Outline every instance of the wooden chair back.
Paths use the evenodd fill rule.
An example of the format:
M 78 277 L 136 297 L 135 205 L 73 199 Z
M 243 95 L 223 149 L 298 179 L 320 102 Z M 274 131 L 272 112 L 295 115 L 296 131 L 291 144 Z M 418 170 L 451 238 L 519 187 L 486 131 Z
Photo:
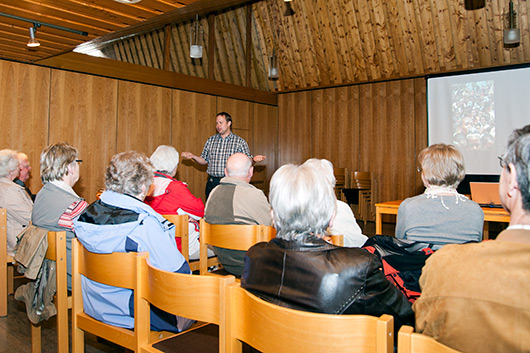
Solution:
M 379 318 L 365 315 L 333 315 L 308 312 L 290 309 L 269 303 L 255 296 L 237 285 L 230 285 L 228 293 L 228 305 L 226 335 L 227 353 L 243 352 L 241 341 L 264 353 L 275 352 L 309 353 L 332 352 L 370 352 L 389 353 L 393 352 L 393 317 L 389 315 L 383 315 Z
M 336 181 L 335 188 L 336 196 L 338 200 L 343 200 L 343 202 L 345 198 L 343 193 L 343 189 L 345 188 L 349 188 L 351 179 L 347 168 L 334 168 L 333 171 Z
M 139 314 L 141 320 L 139 330 L 141 337 L 141 352 L 159 352 L 152 346 L 158 342 L 147 343 L 149 330 L 150 316 L 149 304 L 172 314 L 203 322 L 219 325 L 219 351 L 224 350 L 225 307 L 227 286 L 235 281 L 234 276 L 205 276 L 189 275 L 169 272 L 152 267 L 146 258 L 141 258 L 139 282 L 140 309 Z M 178 335 L 170 339 L 179 340 L 182 336 Z M 181 335 L 190 332 L 185 330 Z M 207 324 L 194 327 L 196 329 Z
M 209 266 L 206 260 L 208 245 L 235 250 L 247 250 L 256 243 L 270 240 L 275 237 L 276 232 L 273 227 L 261 225 L 224 225 L 207 223 L 204 219 L 200 219 L 200 274 L 206 274 Z
M 66 232 L 62 231 L 61 232 L 49 231 L 47 235 L 48 247 L 45 258 L 56 262 L 56 283 L 55 304 L 57 311 L 57 341 L 58 353 L 69 353 L 68 311 L 72 306 L 72 297 L 68 296 L 67 277 L 67 260 L 66 237 Z M 41 326 L 31 323 L 31 336 L 32 352 L 35 353 L 41 352 L 42 343 Z
M 181 252 L 184 257 L 190 266 L 190 270 L 194 271 L 199 269 L 199 260 L 190 262 L 189 257 L 189 215 L 174 215 L 164 214 L 163 217 L 167 220 L 175 225 L 175 237 L 181 239 Z
M 362 190 L 367 190 L 371 189 L 372 179 L 372 174 L 373 173 L 369 172 L 353 171 L 351 177 L 351 183 L 350 188 L 352 188 Z
M 431 337 L 418 333 L 414 333 L 414 327 L 403 325 L 398 332 L 398 347 L 397 352 L 400 353 L 458 353 L 460 352 L 438 342 Z
M 329 235 L 330 239 L 332 244 L 338 246 L 344 246 L 344 235 L 340 234 L 341 235 Z
M 12 292 L 13 288 L 13 268 L 12 264 L 14 260 L 12 256 L 7 255 L 7 213 L 5 208 L 0 208 L 0 285 L 2 286 L 0 289 L 0 317 L 7 316 L 7 305 L 8 293 Z
M 109 254 L 98 254 L 87 251 L 77 239 L 72 239 L 72 292 L 73 296 L 72 319 L 72 349 L 74 353 L 84 352 L 84 332 L 88 332 L 131 350 L 138 351 L 139 343 L 137 320 L 135 320 L 135 328 L 131 330 L 107 324 L 93 318 L 84 313 L 81 280 L 81 275 L 93 281 L 112 286 L 130 289 L 134 290 L 134 317 L 138 319 L 139 297 L 137 293 L 137 279 L 140 263 L 136 257 L 148 257 L 148 253 L 125 253 L 117 252 Z

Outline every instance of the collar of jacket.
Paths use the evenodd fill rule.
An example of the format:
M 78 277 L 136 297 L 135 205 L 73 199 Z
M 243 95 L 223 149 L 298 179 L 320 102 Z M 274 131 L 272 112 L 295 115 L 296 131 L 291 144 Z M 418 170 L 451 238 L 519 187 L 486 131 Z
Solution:
M 320 251 L 333 249 L 338 247 L 329 243 L 322 239 L 311 234 L 301 236 L 294 240 L 285 240 L 280 238 L 276 238 L 272 240 L 275 244 L 285 249 L 293 250 L 306 251 Z

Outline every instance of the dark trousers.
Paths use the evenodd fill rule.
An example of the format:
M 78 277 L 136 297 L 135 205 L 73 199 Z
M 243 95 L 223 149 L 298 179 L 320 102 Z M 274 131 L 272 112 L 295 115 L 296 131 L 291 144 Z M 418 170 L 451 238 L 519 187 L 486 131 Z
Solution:
M 205 190 L 205 196 L 206 200 L 207 200 L 211 191 L 220 183 L 221 177 L 217 177 L 209 176 L 208 179 Z

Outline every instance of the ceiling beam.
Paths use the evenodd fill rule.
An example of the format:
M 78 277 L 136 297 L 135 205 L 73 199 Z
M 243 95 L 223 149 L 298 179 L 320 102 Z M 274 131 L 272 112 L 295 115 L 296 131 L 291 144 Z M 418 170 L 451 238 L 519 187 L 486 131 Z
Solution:
M 177 23 L 192 19 L 197 15 L 202 16 L 225 9 L 232 7 L 240 6 L 249 3 L 255 2 L 258 0 L 199 0 L 188 5 L 151 18 L 145 21 L 135 24 L 81 44 L 77 46 L 76 51 L 86 53 L 92 50 L 99 49 L 115 41 L 136 35 L 146 33 L 164 27 L 165 25 Z
M 61 69 L 142 83 L 184 90 L 236 99 L 277 106 L 277 94 L 246 87 L 225 83 L 208 79 L 195 77 L 134 64 L 104 58 L 94 57 L 77 53 L 71 52 L 40 60 L 35 64 Z

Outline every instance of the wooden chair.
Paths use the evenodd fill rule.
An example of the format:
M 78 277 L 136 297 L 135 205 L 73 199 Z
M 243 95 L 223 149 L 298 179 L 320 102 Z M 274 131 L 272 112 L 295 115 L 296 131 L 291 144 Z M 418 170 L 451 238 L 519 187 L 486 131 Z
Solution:
M 379 318 L 365 315 L 335 315 L 314 313 L 290 309 L 275 305 L 260 299 L 237 285 L 230 285 L 228 292 L 228 304 L 226 335 L 226 353 L 232 353 L 241 352 L 242 346 L 241 341 L 264 353 L 275 352 L 305 353 L 336 352 L 368 352 L 389 353 L 393 352 L 393 317 L 389 315 L 383 315 Z
M 345 201 L 345 196 L 343 192 L 344 187 L 345 188 L 350 188 L 350 183 L 351 179 L 347 168 L 333 168 L 334 175 L 336 180 L 335 189 L 337 199 L 340 200 Z
M 57 309 L 57 348 L 58 353 L 69 353 L 68 311 L 72 306 L 72 297 L 68 295 L 67 281 L 66 232 L 63 231 L 59 232 L 49 231 L 47 237 L 48 243 L 48 247 L 45 258 L 56 262 L 56 284 L 55 305 Z M 41 334 L 41 325 L 35 325 L 31 323 L 31 334 L 32 352 L 37 353 L 41 352 L 42 343 Z
M 358 190 L 359 196 L 359 201 L 356 211 L 354 207 L 354 212 L 357 219 L 364 221 L 365 225 L 368 220 L 373 220 L 374 216 L 373 215 L 374 213 L 372 209 L 373 208 L 372 201 L 372 172 L 362 172 L 356 171 L 351 173 L 351 179 L 350 188 Z
M 128 329 L 106 324 L 91 317 L 84 313 L 81 283 L 81 275 L 96 282 L 112 286 L 131 289 L 134 291 L 134 317 L 138 318 L 140 304 L 139 295 L 137 295 L 137 279 L 140 263 L 136 257 L 148 257 L 148 253 L 125 253 L 117 252 L 109 254 L 98 254 L 87 251 L 77 239 L 72 239 L 72 292 L 73 296 L 72 319 L 72 352 L 84 352 L 84 332 L 88 332 L 131 350 L 137 352 L 139 347 L 138 320 L 135 320 L 135 329 Z
M 330 240 L 333 245 L 340 246 L 344 246 L 344 235 L 340 234 L 341 235 L 329 235 Z
M 14 257 L 7 255 L 7 213 L 5 208 L 0 208 L 0 282 L 2 287 L 0 289 L 0 317 L 7 315 L 7 302 L 8 294 L 13 293 L 13 269 Z
M 176 347 L 193 342 L 193 349 L 198 352 L 207 350 L 201 348 L 203 344 L 211 346 L 215 339 L 205 339 L 205 337 L 211 337 L 218 333 L 218 346 L 215 347 L 214 351 L 224 352 L 225 307 L 227 286 L 235 281 L 234 276 L 202 276 L 173 273 L 157 269 L 150 265 L 146 258 L 141 258 L 140 272 L 138 290 L 140 301 L 140 309 L 139 313 L 141 320 L 139 329 L 142 344 L 139 352 L 152 352 L 171 351 L 171 347 Z M 160 309 L 170 313 L 203 322 L 201 324 L 170 338 L 164 339 L 148 344 L 147 341 L 149 329 L 150 316 L 149 303 Z M 216 324 L 218 328 L 208 324 L 209 323 Z
M 398 353 L 458 353 L 460 352 L 438 342 L 431 337 L 418 333 L 414 333 L 413 327 L 404 325 L 400 329 L 398 333 Z
M 181 252 L 185 258 L 189 265 L 192 271 L 199 270 L 199 262 L 198 260 L 190 262 L 189 257 L 189 215 L 172 215 L 166 214 L 162 216 L 175 225 L 175 237 L 181 238 Z
M 274 237 L 276 232 L 273 227 L 261 225 L 227 225 L 209 224 L 204 219 L 200 219 L 200 274 L 206 274 L 210 263 L 206 261 L 208 245 L 235 250 L 247 250 L 256 243 L 264 241 L 268 241 Z

